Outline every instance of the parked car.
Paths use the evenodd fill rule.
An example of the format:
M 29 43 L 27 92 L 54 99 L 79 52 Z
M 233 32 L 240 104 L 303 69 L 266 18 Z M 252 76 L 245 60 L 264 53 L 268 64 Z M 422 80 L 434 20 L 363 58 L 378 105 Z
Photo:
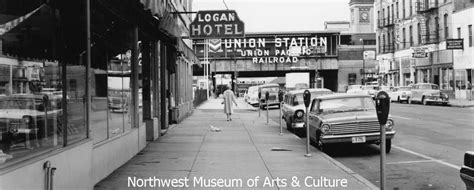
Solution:
M 355 143 L 380 144 L 380 127 L 377 116 L 374 102 L 369 95 L 351 94 L 334 94 L 316 97 L 312 103 L 309 115 L 310 140 L 314 142 L 320 150 L 324 151 L 326 144 L 335 143 Z M 394 124 L 393 120 L 390 116 L 385 127 L 386 131 L 386 152 L 389 153 L 391 149 L 391 142 L 395 135 Z
M 253 106 L 257 106 L 259 102 L 258 97 L 258 86 L 250 86 L 247 91 L 245 95 L 244 96 L 245 101 L 248 103 Z
M 303 99 L 303 94 L 305 90 L 293 90 L 286 93 L 284 99 L 282 110 L 282 117 L 284 121 L 285 119 L 287 130 L 291 131 L 294 129 L 303 129 L 304 125 L 305 106 Z M 311 94 L 311 98 L 315 98 L 322 95 L 326 95 L 334 93 L 331 90 L 323 88 L 316 88 L 312 89 L 308 89 Z
M 259 86 L 259 90 L 261 93 L 261 104 L 260 108 L 262 109 L 266 108 L 267 104 L 269 106 L 279 106 L 280 104 L 278 101 L 278 93 L 280 89 L 278 84 L 274 84 L 270 83 L 271 84 L 264 84 Z M 266 102 L 265 97 L 266 92 L 269 92 L 269 96 L 268 103 Z M 258 97 L 258 93 L 257 91 L 257 95 Z
M 359 94 L 368 95 L 372 97 L 374 100 L 376 95 L 379 90 L 379 86 L 373 85 L 363 85 L 362 87 L 361 85 L 359 89 L 355 88 L 351 89 L 346 92 L 348 94 Z
M 408 101 L 411 96 L 411 87 L 407 86 L 398 86 L 400 87 L 395 87 L 390 91 L 387 92 L 389 95 L 391 101 L 396 101 L 400 103 L 405 102 L 409 103 L 408 102 Z
M 33 148 L 33 146 L 40 147 L 41 139 L 51 136 L 55 130 L 52 129 L 57 126 L 56 131 L 58 132 L 61 119 L 63 113 L 62 108 L 62 98 L 56 97 L 50 97 L 47 102 L 43 99 L 45 95 L 21 94 L 6 96 L 0 96 L 0 147 L 2 151 L 9 152 L 11 147 L 18 144 L 24 144 L 25 148 Z
M 446 105 L 449 103 L 449 98 L 447 94 L 440 91 L 438 85 L 429 83 L 417 83 L 419 84 L 414 84 L 411 89 L 411 96 L 408 100 L 408 103 L 411 104 L 414 102 L 419 102 L 425 104 L 423 105 L 427 105 L 431 103 L 440 103 Z
M 460 170 L 460 176 L 462 180 L 466 185 L 466 189 L 470 190 L 474 189 L 474 151 L 467 151 L 464 155 L 464 163 L 461 169 Z

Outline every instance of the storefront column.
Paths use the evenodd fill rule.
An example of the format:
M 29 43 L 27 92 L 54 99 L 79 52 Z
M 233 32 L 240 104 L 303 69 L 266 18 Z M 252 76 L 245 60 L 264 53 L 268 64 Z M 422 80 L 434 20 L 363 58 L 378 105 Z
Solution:
M 168 127 L 168 101 L 169 93 L 167 84 L 169 79 L 167 77 L 167 53 L 168 49 L 165 44 L 161 44 L 161 50 L 160 55 L 161 53 L 160 60 L 160 84 L 161 94 L 160 92 L 161 98 L 161 130 L 166 130 Z
M 132 30 L 131 53 L 131 77 L 130 81 L 131 85 L 131 111 L 132 116 L 131 119 L 132 127 L 139 127 L 139 121 L 138 100 L 138 91 L 139 79 L 138 77 L 139 73 L 138 56 L 139 52 L 138 47 L 138 27 L 134 26 Z

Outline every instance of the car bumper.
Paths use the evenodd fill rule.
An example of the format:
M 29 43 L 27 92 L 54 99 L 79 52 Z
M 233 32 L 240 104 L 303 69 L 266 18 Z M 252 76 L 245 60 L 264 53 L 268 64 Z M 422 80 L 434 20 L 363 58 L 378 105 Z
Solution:
M 444 98 L 433 97 L 429 97 L 425 100 L 428 102 L 433 103 L 448 103 L 449 101 L 448 99 Z
M 377 141 L 381 140 L 380 139 L 380 133 L 378 132 L 374 132 L 376 133 L 364 133 L 356 134 L 336 135 L 325 135 L 321 137 L 321 141 L 324 143 L 352 143 L 352 137 L 356 137 L 365 136 L 366 140 L 366 143 Z M 387 131 L 386 134 L 386 139 L 392 139 L 395 135 L 396 132 L 394 131 Z
M 474 169 L 469 167 L 463 166 L 460 171 L 460 177 L 462 180 L 466 185 L 466 187 L 470 188 L 474 188 Z

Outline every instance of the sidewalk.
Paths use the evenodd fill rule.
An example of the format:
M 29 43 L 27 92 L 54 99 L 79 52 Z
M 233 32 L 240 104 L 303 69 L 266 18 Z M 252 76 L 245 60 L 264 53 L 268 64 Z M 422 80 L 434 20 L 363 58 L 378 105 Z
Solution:
M 470 100 L 462 99 L 450 99 L 449 102 L 450 105 L 454 107 L 473 107 L 474 105 L 474 100 L 468 101 Z
M 185 185 L 190 188 L 201 189 L 207 182 L 199 183 L 201 176 L 204 181 L 208 179 L 229 181 L 233 180 L 234 188 L 214 187 L 214 189 L 329 189 L 378 189 L 368 181 L 325 154 L 312 147 L 310 151 L 313 157 L 305 157 L 305 142 L 284 129 L 281 137 L 279 133 L 279 124 L 272 122 L 267 126 L 265 116 L 259 117 L 251 106 L 242 105 L 243 100 L 239 99 L 239 105 L 233 117 L 233 121 L 227 123 L 219 99 L 212 99 L 205 102 L 195 110 L 193 114 L 182 122 L 169 130 L 167 134 L 156 141 L 150 142 L 144 150 L 139 153 L 128 162 L 95 186 L 95 189 L 128 189 L 129 178 L 133 183 L 133 177 L 143 179 L 140 184 L 144 186 L 143 180 L 156 176 L 156 180 L 172 179 L 183 180 L 176 186 Z M 187 189 L 185 188 L 159 188 L 157 182 L 155 187 L 149 187 L 150 183 L 145 181 L 147 186 L 139 189 Z M 246 182 L 253 182 L 258 176 L 257 187 L 249 186 Z M 214 132 L 209 129 L 211 125 L 220 129 L 220 132 Z M 274 179 L 273 185 L 264 186 L 265 180 L 269 182 Z M 327 187 L 329 181 L 338 187 Z M 307 185 L 312 185 L 320 187 L 307 187 Z M 189 178 L 189 183 L 183 183 Z M 321 187 L 326 183 L 326 188 Z M 343 187 L 344 183 L 348 187 Z

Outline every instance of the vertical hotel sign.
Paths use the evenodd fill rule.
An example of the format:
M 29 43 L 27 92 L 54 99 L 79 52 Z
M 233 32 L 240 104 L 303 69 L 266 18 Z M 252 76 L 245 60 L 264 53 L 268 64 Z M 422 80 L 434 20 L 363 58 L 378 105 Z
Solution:
M 240 38 L 244 37 L 244 24 L 239 18 L 237 14 L 234 10 L 211 10 L 207 11 L 199 11 L 196 16 L 194 20 L 190 25 L 190 37 L 195 39 L 210 38 Z

